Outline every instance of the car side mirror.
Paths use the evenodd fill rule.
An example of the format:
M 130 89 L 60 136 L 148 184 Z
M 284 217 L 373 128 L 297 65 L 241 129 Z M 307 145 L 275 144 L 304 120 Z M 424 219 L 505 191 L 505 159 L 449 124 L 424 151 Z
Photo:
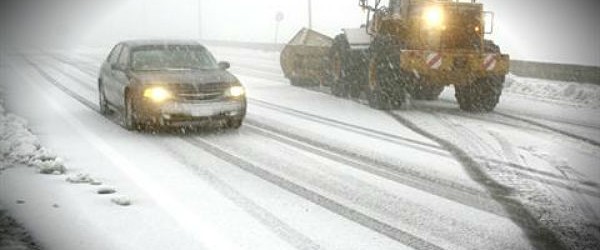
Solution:
M 231 66 L 231 64 L 229 62 L 223 61 L 218 63 L 218 67 L 223 70 L 229 69 Z

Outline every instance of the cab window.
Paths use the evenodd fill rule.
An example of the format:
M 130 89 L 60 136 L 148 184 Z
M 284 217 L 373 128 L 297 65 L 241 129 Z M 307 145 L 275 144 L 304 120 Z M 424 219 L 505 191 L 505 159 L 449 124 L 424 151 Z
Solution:
M 118 62 L 120 65 L 127 66 L 129 62 L 129 48 L 127 46 L 123 46 L 123 48 L 121 52 L 119 57 Z
M 122 44 L 119 44 L 115 46 L 109 55 L 107 61 L 111 64 L 117 63 L 117 61 L 119 57 L 120 53 L 122 49 Z

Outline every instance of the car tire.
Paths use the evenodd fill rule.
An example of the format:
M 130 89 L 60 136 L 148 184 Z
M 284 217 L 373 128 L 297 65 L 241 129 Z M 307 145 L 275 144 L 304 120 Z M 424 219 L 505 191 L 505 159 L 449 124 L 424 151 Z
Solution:
M 375 90 L 370 90 L 368 94 L 368 103 L 370 107 L 375 109 L 382 110 L 388 110 L 390 109 L 388 100 L 386 99 L 384 94 L 381 90 L 377 89 L 373 89 Z
M 137 129 L 138 125 L 138 124 L 136 120 L 135 108 L 132 99 L 128 94 L 125 99 L 125 108 L 124 113 L 122 116 L 123 121 L 123 125 L 126 129 L 131 131 Z
M 226 127 L 232 129 L 236 129 L 240 128 L 243 122 L 243 120 L 238 118 L 231 118 L 233 119 L 228 119 L 226 122 Z
M 104 88 L 101 81 L 100 80 L 99 89 L 98 87 L 99 101 L 99 111 L 102 115 L 106 115 L 110 114 L 110 111 L 107 100 L 106 99 Z
M 504 76 L 490 76 L 478 80 L 473 84 L 465 86 L 455 86 L 455 96 L 461 110 L 469 112 L 490 112 L 494 110 L 499 101 L 502 92 L 504 80 Z
M 290 79 L 290 82 L 292 86 L 301 87 L 307 86 L 308 85 L 306 80 L 298 77 L 295 77 Z

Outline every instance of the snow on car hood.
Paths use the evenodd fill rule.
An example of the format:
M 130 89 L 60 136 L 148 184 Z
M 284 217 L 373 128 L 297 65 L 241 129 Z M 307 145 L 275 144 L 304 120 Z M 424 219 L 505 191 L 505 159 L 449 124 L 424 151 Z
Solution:
M 196 85 L 200 84 L 219 83 L 237 83 L 238 79 L 227 71 L 216 69 L 218 70 L 175 70 L 153 71 L 139 71 L 131 72 L 131 77 L 141 84 L 154 84 L 158 83 L 165 84 L 192 84 Z

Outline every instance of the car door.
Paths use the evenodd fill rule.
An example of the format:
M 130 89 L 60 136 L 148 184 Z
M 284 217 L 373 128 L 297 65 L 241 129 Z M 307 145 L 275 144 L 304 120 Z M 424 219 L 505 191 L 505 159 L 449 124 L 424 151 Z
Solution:
M 116 79 L 115 79 L 112 66 L 117 64 L 123 45 L 119 44 L 114 47 L 101 69 L 101 75 L 100 80 L 104 88 L 100 90 L 105 92 L 104 93 L 108 102 L 113 105 L 117 105 L 115 93 L 114 87 L 118 85 L 115 84 Z
M 129 67 L 130 50 L 129 46 L 123 44 L 123 47 L 117 62 L 116 65 L 118 66 L 112 69 L 113 81 L 114 86 L 111 87 L 113 93 L 114 103 L 120 107 L 124 108 L 124 95 L 125 89 L 129 84 L 129 80 L 128 73 L 130 66 Z

